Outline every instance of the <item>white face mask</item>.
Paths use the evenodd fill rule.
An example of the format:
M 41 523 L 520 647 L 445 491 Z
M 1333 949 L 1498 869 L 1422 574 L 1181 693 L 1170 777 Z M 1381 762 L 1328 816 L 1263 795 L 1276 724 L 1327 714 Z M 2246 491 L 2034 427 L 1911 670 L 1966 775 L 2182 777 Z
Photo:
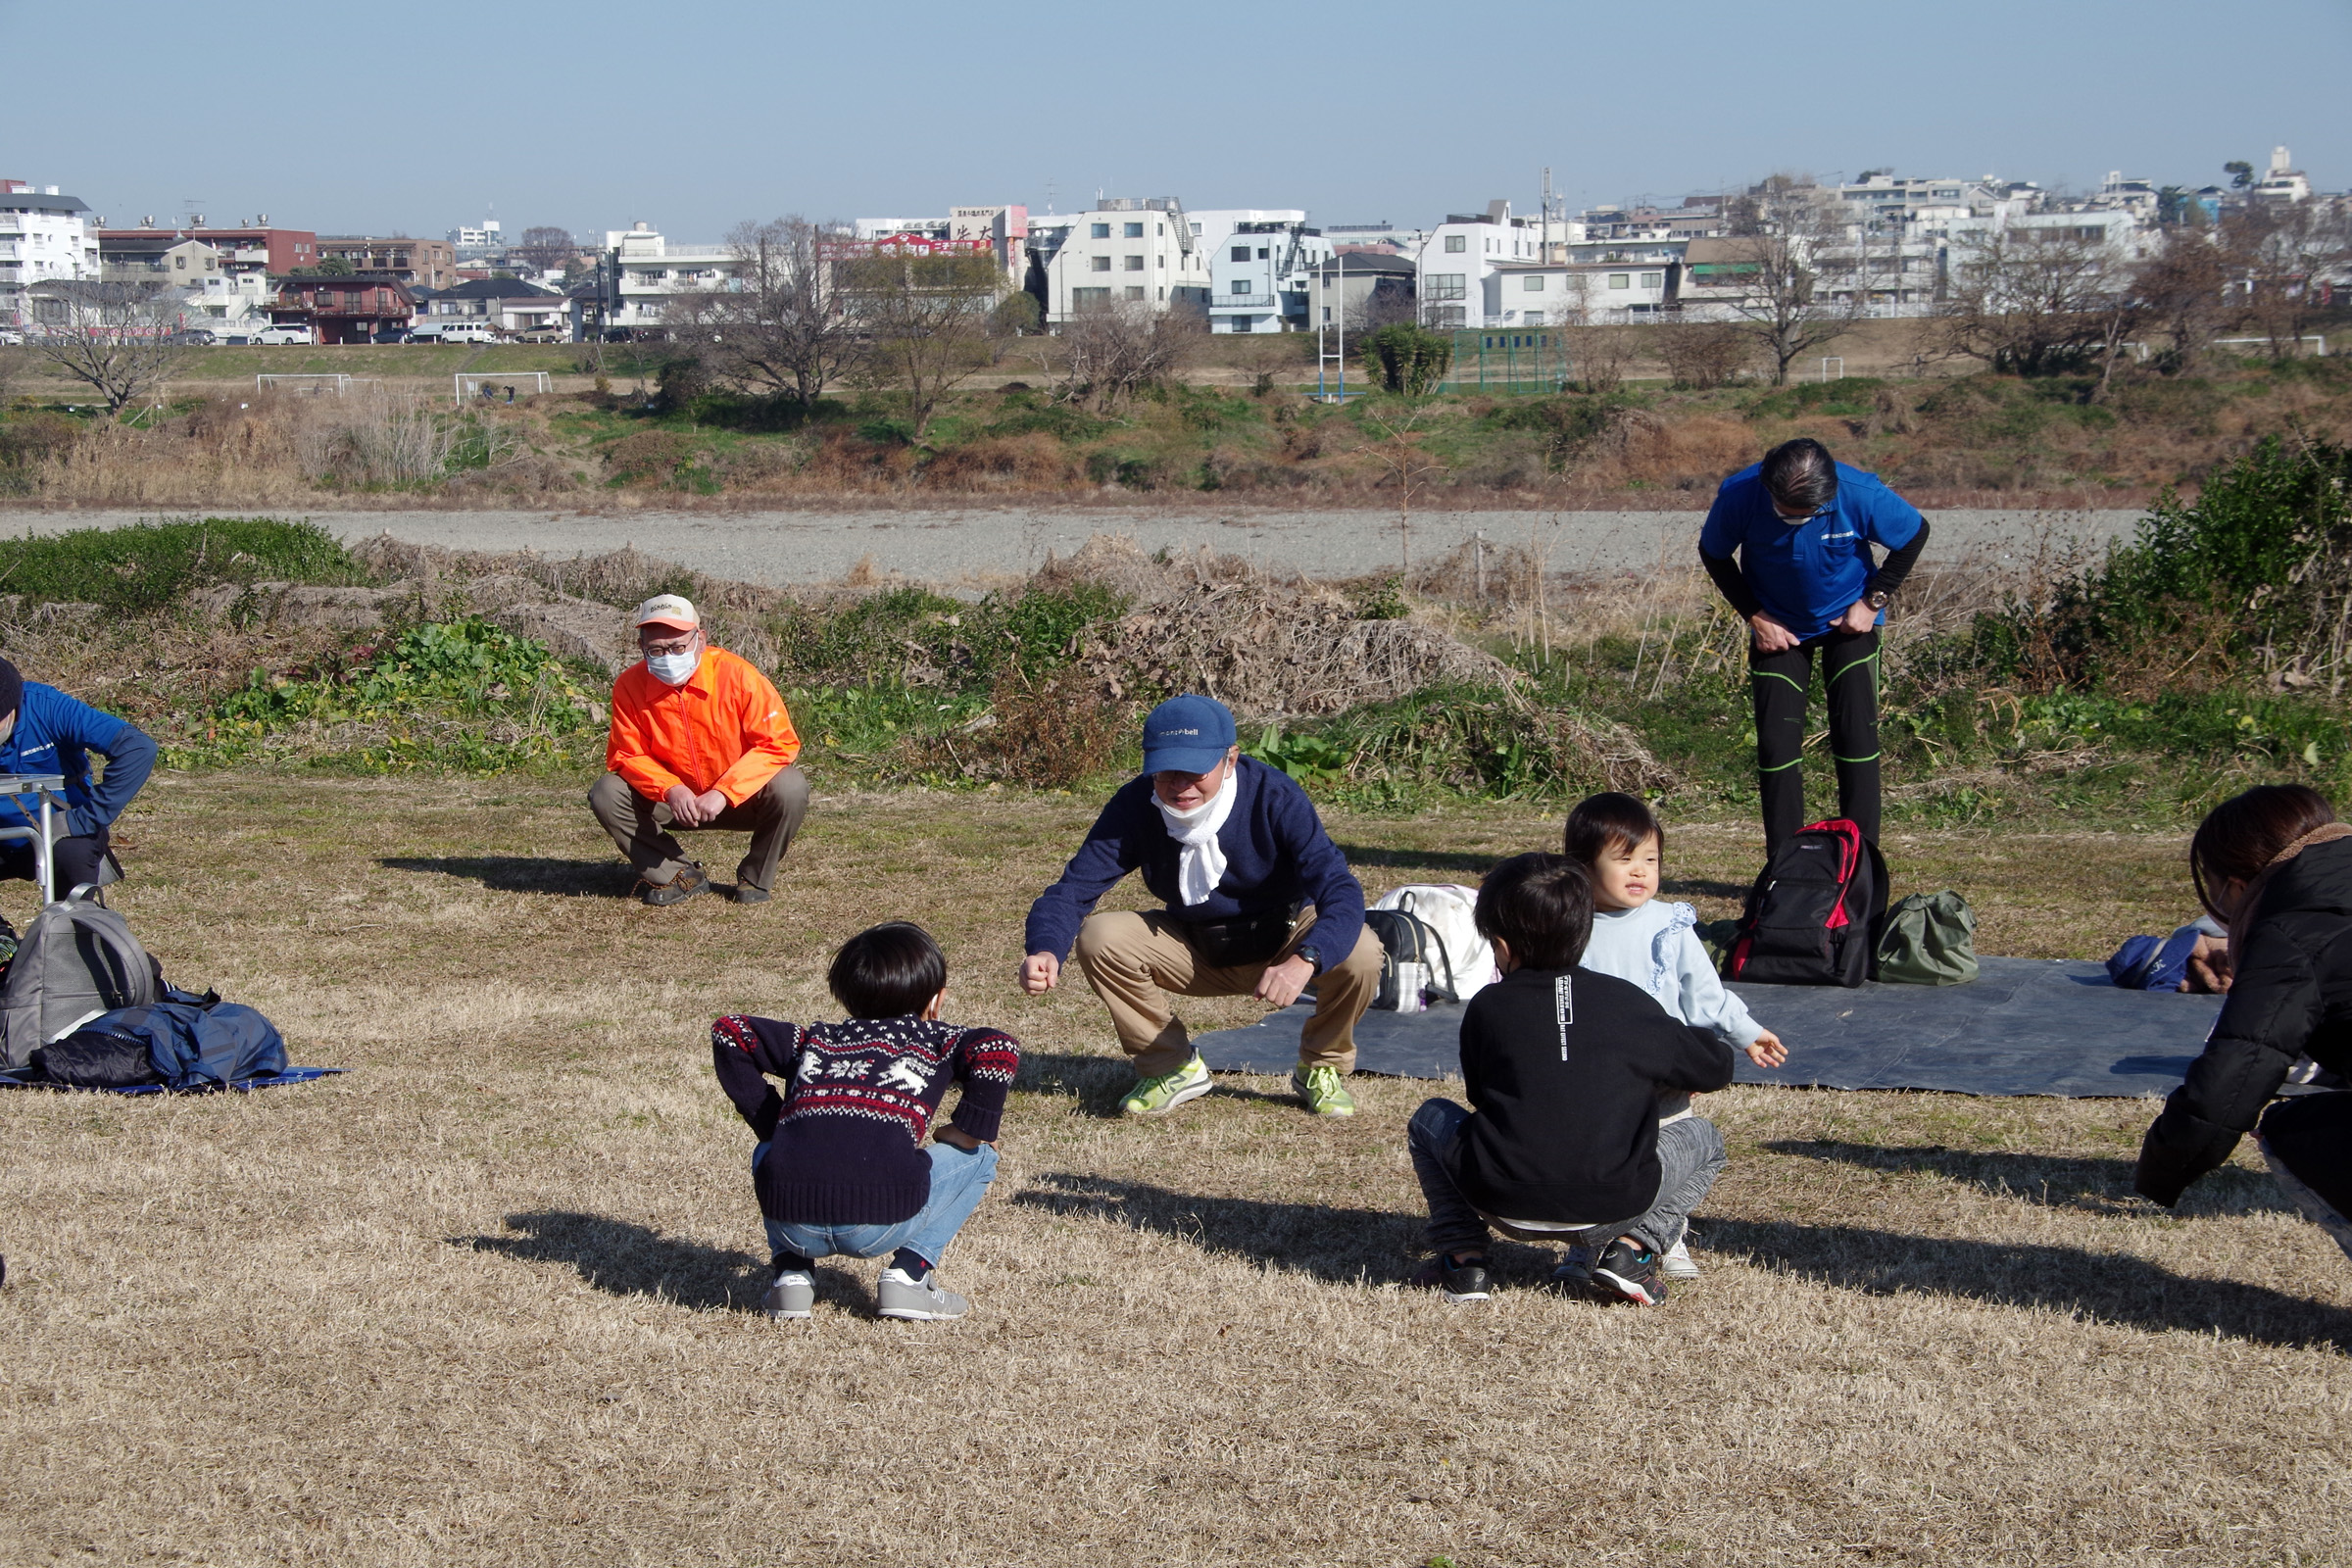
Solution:
M 699 664 L 699 649 L 682 653 L 647 656 L 646 662 L 651 673 L 663 684 L 674 687 L 681 685 L 692 676 Z

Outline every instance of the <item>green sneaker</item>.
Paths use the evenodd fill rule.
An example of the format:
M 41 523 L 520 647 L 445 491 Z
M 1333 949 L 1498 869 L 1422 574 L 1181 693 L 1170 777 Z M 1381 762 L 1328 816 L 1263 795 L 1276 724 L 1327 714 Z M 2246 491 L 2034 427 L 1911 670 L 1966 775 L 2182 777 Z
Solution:
M 1212 1080 L 1203 1060 L 1196 1054 L 1187 1063 L 1170 1073 L 1141 1079 L 1121 1102 L 1121 1112 L 1130 1115 L 1161 1115 L 1189 1101 L 1207 1094 L 1212 1086 Z
M 1317 1115 L 1343 1117 L 1354 1115 L 1356 1108 L 1339 1071 L 1331 1066 L 1301 1064 L 1293 1073 L 1292 1086 L 1309 1111 Z

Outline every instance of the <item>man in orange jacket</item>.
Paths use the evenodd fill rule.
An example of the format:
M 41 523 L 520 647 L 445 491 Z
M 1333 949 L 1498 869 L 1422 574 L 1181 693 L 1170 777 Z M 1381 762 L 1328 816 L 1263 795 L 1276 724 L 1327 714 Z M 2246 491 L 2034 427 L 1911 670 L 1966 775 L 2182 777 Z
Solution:
M 674 830 L 750 831 L 752 843 L 738 869 L 734 898 L 741 905 L 769 901 L 777 868 L 807 810 L 809 787 L 795 763 L 801 745 L 781 697 L 765 676 L 740 657 L 710 645 L 694 605 L 679 595 L 660 595 L 641 604 L 634 616 L 643 661 L 623 670 L 612 687 L 607 773 L 589 792 L 590 808 L 640 876 L 643 902 L 658 906 L 675 906 L 712 886 L 699 862 L 688 860 Z

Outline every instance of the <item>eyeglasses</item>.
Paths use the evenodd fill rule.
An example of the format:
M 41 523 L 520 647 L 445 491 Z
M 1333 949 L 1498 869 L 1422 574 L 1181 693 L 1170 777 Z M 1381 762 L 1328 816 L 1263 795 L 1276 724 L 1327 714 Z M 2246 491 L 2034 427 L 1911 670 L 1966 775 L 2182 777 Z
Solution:
M 641 643 L 641 651 L 652 656 L 673 656 L 691 651 L 698 633 L 689 633 L 686 637 L 657 642 Z

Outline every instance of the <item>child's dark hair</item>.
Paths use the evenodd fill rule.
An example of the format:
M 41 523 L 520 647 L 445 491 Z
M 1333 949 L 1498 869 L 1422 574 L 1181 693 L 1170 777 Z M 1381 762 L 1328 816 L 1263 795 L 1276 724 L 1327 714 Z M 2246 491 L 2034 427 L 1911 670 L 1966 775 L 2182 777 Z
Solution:
M 941 948 L 923 928 L 910 922 L 894 921 L 863 930 L 842 946 L 828 970 L 828 987 L 853 1019 L 882 1019 L 919 1014 L 947 983 L 947 963 Z
M 1608 792 L 1590 796 L 1573 808 L 1565 821 L 1564 854 L 1590 869 L 1607 853 L 1636 851 L 1646 838 L 1657 839 L 1660 863 L 1665 859 L 1663 825 L 1643 802 L 1628 794 Z
M 2221 884 L 2233 880 L 2250 884 L 2288 845 L 2337 818 L 2327 799 L 2306 785 L 2260 785 L 2219 804 L 2203 818 L 2192 839 L 2189 854 L 2193 884 L 2201 906 L 2217 919 L 2227 923 L 2231 915 L 2217 906 Z
M 1475 923 L 1481 935 L 1505 943 L 1519 963 L 1539 970 L 1570 969 L 1581 959 L 1590 939 L 1593 909 L 1590 879 L 1585 867 L 1566 856 L 1528 852 L 1504 860 L 1485 877 L 1475 905 Z

